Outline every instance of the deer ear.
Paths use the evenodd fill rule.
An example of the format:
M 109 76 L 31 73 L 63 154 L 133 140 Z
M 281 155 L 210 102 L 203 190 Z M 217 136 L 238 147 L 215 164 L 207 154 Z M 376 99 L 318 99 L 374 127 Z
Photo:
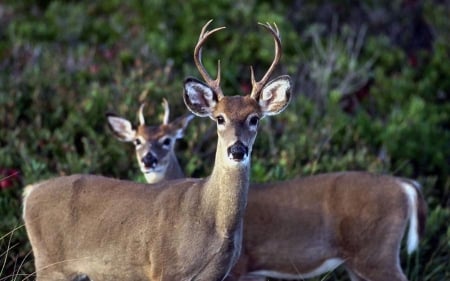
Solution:
M 136 135 L 136 131 L 134 130 L 132 125 L 131 122 L 126 119 L 117 116 L 109 113 L 106 115 L 109 127 L 112 131 L 116 137 L 116 138 L 120 140 L 120 141 L 129 142 L 133 141 Z
M 261 107 L 262 111 L 264 115 L 275 115 L 281 112 L 286 108 L 290 101 L 291 97 L 291 81 L 290 76 L 284 75 L 279 77 L 268 82 L 261 91 L 260 95 L 257 101 Z
M 171 123 L 172 129 L 173 127 L 175 132 L 174 135 L 178 140 L 184 136 L 184 132 L 186 128 L 189 123 L 194 117 L 195 116 L 191 114 L 187 114 L 178 118 L 172 122 Z
M 184 93 L 183 97 L 186 105 L 189 110 L 196 115 L 201 117 L 210 116 L 210 117 L 218 101 L 218 95 L 210 87 L 198 80 L 194 78 L 187 78 L 184 83 Z

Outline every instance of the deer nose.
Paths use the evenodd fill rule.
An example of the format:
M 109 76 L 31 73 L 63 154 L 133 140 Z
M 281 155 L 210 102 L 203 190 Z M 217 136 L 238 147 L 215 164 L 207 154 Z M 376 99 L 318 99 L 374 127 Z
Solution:
M 238 162 L 243 160 L 248 154 L 248 147 L 244 145 L 241 141 L 237 141 L 237 142 L 232 145 L 233 146 L 228 147 L 227 151 L 228 153 L 228 157 L 233 160 Z
M 158 161 L 158 159 L 150 152 L 146 154 L 141 160 L 144 164 L 146 168 L 153 168 L 157 165 Z

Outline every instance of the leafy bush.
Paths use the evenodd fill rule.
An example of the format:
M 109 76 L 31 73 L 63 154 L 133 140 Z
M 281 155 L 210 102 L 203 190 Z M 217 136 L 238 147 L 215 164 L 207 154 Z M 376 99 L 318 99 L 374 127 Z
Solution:
M 205 51 L 204 65 L 214 73 L 217 59 L 221 59 L 224 92 L 239 93 L 249 87 L 249 67 L 252 63 L 259 78 L 273 58 L 273 43 L 255 22 L 276 22 L 281 31 L 284 51 L 279 73 L 290 73 L 295 82 L 294 98 L 286 111 L 275 119 L 263 120 L 252 158 L 252 180 L 261 182 L 332 171 L 363 170 L 414 178 L 421 181 L 429 209 L 426 235 L 421 241 L 420 252 L 409 257 L 402 253 L 402 262 L 410 280 L 449 280 L 450 202 L 450 62 L 448 7 L 433 0 L 417 8 L 384 1 L 364 3 L 338 10 L 336 1 L 327 1 L 282 3 L 278 1 L 215 1 L 195 0 L 181 6 L 171 1 L 25 1 L 0 3 L 0 264 L 1 280 L 23 280 L 33 271 L 32 257 L 21 217 L 21 195 L 23 186 L 52 176 L 75 173 L 94 173 L 144 182 L 135 162 L 133 148 L 117 141 L 108 130 L 104 114 L 111 111 L 135 121 L 139 103 L 148 102 L 147 113 L 157 123 L 162 112 L 160 102 L 164 96 L 170 101 L 172 118 L 186 112 L 181 96 L 183 78 L 189 75 L 198 76 L 192 60 L 192 49 L 201 26 L 212 17 L 214 26 L 226 25 L 228 29 L 214 36 Z M 197 119 L 192 122 L 184 139 L 178 143 L 178 155 L 187 175 L 204 176 L 210 172 L 215 150 L 215 128 L 213 123 Z M 432 42 L 413 50 L 405 47 L 404 41 L 429 37 L 420 34 L 400 40 L 388 30 L 407 30 L 403 34 L 410 36 L 409 20 L 418 20 L 421 25 L 423 16 L 434 30 Z M 346 280 L 346 274 L 340 270 L 314 280 Z M 403 16 L 412 9 L 415 17 Z

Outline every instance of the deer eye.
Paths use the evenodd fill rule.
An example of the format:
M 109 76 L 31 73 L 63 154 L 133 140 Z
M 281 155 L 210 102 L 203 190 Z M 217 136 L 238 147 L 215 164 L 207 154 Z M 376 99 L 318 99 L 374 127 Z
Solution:
M 258 124 L 259 118 L 260 117 L 254 116 L 250 118 L 249 123 L 251 126 L 256 126 Z
M 141 145 L 142 143 L 140 139 L 135 139 L 134 141 L 134 145 L 137 146 Z
M 162 142 L 163 145 L 165 146 L 169 146 L 171 143 L 171 139 L 169 138 L 165 138 Z
M 216 119 L 218 124 L 221 125 L 225 123 L 225 120 L 223 116 L 217 116 L 217 118 Z

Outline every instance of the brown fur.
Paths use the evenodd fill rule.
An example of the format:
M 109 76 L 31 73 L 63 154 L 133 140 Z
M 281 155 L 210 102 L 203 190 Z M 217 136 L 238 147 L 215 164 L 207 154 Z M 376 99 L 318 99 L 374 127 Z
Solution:
M 91 280 L 211 280 L 202 276 L 220 276 L 225 273 L 201 271 L 227 268 L 233 255 L 235 244 L 233 233 L 238 230 L 234 218 L 232 227 L 226 229 L 229 233 L 219 232 L 216 228 L 216 215 L 213 210 L 205 210 L 202 200 L 205 195 L 203 185 L 209 182 L 205 180 L 185 180 L 173 181 L 163 189 L 150 188 L 146 185 L 89 175 L 75 175 L 50 180 L 38 184 L 26 199 L 25 223 L 33 247 L 38 280 L 67 280 L 65 276 L 81 273 L 87 274 Z M 205 268 L 215 262 L 217 266 Z M 189 260 L 189 265 L 185 264 L 184 260 Z M 196 259 L 201 256 L 201 260 Z

